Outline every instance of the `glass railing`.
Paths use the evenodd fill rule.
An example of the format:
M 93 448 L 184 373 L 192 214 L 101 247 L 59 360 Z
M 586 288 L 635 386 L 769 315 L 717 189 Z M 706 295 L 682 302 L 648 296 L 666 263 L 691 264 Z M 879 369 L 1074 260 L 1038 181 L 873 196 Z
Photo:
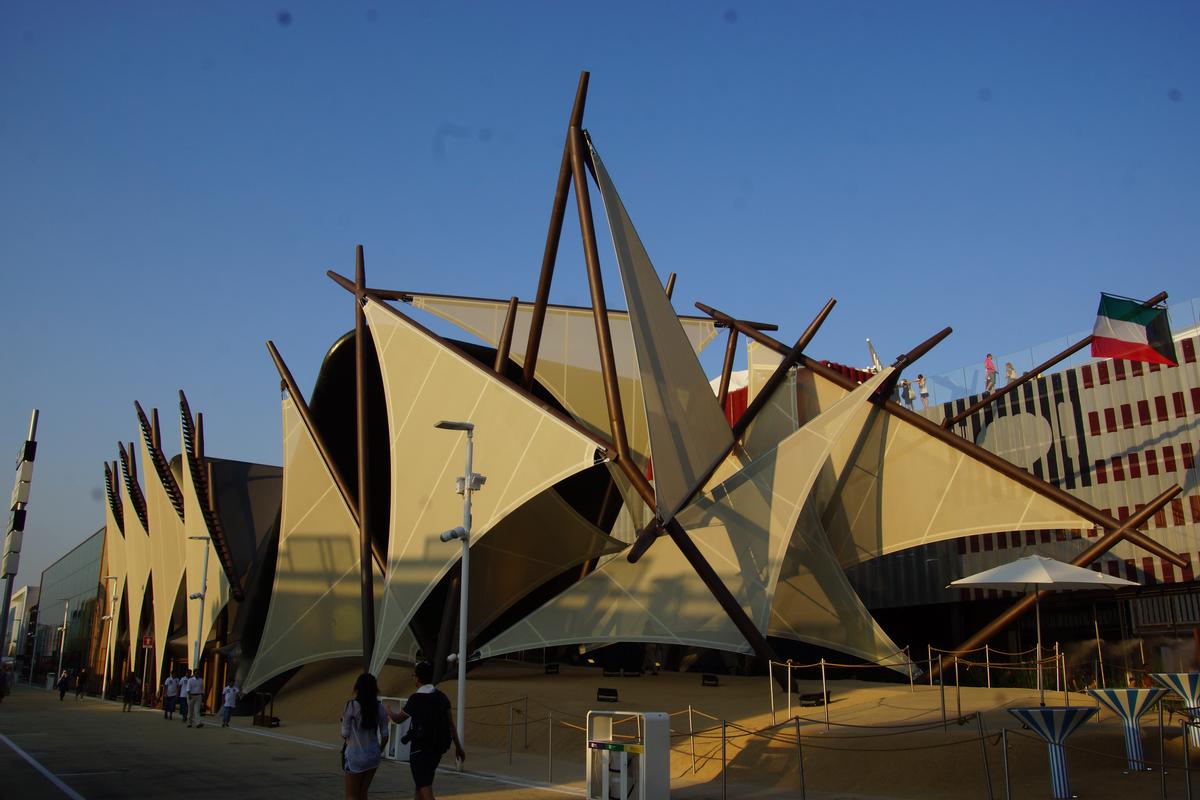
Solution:
M 1001 388 L 1007 383 L 1009 374 L 1018 377 L 1089 335 L 1092 331 L 1088 329 L 1079 331 L 1011 353 L 992 355 L 997 371 L 995 388 Z M 926 376 L 930 408 L 967 396 L 981 394 L 987 386 L 983 358 L 979 362 L 953 370 Z M 1171 329 L 1175 337 L 1200 326 L 1200 297 L 1168 304 Z M 1047 372 L 1057 372 L 1080 366 L 1091 362 L 1090 347 L 1085 347 L 1054 366 Z M 918 397 L 914 404 L 917 411 L 922 408 Z

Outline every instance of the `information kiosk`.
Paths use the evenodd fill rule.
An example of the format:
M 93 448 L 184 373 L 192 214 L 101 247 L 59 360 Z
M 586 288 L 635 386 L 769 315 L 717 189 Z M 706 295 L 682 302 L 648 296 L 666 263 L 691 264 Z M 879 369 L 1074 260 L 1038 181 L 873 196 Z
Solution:
M 668 714 L 659 712 L 612 711 L 590 711 L 587 716 L 586 786 L 588 800 L 657 800 L 670 797 L 670 735 Z

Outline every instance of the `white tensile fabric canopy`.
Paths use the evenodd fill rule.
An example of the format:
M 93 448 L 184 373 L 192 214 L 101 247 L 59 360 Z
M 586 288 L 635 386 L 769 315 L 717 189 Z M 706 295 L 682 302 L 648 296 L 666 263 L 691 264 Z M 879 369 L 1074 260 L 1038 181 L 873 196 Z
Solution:
M 197 602 L 189 601 L 186 616 L 189 656 L 189 663 L 197 641 L 207 642 L 213 626 L 230 599 L 230 585 L 212 540 L 198 541 L 189 537 L 210 537 L 200 504 L 205 502 L 199 496 L 188 460 L 186 444 L 181 428 L 181 452 L 185 453 L 180 483 L 184 504 L 184 544 L 186 593 L 189 597 L 205 589 L 204 617 L 200 620 Z M 205 570 L 205 554 L 207 550 L 207 574 Z
M 141 646 L 141 622 L 142 610 L 146 589 L 150 579 L 150 568 L 149 537 L 136 511 L 128 490 L 122 492 L 126 571 L 127 569 L 126 593 L 129 625 L 130 661 L 131 666 L 136 662 L 137 651 Z M 136 476 L 126 476 L 128 481 L 136 481 Z M 134 454 L 130 452 L 129 457 L 133 458 Z
M 474 423 L 474 469 L 488 478 L 488 484 L 473 497 L 472 539 L 477 541 L 510 512 L 561 480 L 597 463 L 599 442 L 394 309 L 371 298 L 366 303 L 365 312 L 379 360 L 387 406 L 391 464 L 391 520 L 385 586 L 372 671 L 378 671 L 424 599 L 458 557 L 459 547 L 439 541 L 439 534 L 462 521 L 461 499 L 454 491 L 454 481 L 464 468 L 464 434 L 434 428 L 442 419 Z
M 111 576 L 115 578 L 114 582 L 102 581 L 105 595 L 104 607 L 110 616 L 107 624 L 114 626 L 118 625 L 121 600 L 125 595 L 126 573 L 125 540 L 107 498 L 105 502 L 105 559 L 107 571 L 103 577 Z M 109 636 L 106 644 L 108 669 L 111 677 L 113 670 L 113 661 L 117 644 L 116 629 Z M 119 493 L 118 481 L 113 475 L 112 486 L 114 492 Z
M 184 578 L 185 564 L 184 524 L 175 510 L 154 464 L 151 453 L 144 434 L 140 441 L 141 462 L 149 526 L 149 559 L 152 578 L 154 647 L 155 655 L 155 679 L 162 674 L 162 665 L 166 654 L 172 616 Z
M 727 452 L 732 440 L 731 429 L 659 279 L 629 215 L 595 147 L 590 148 L 597 181 L 609 222 L 609 227 L 628 306 L 653 461 L 654 485 L 658 515 L 666 520 L 678 513 L 699 480 L 704 476 L 714 461 Z
M 361 656 L 363 649 L 358 525 L 292 399 L 286 396 L 282 403 L 284 434 L 284 466 L 279 548 L 271 599 L 259 645 L 243 686 L 251 690 L 276 675 L 309 662 L 338 657 Z M 376 573 L 376 605 L 382 592 L 380 576 Z
M 678 519 L 724 583 L 761 631 L 824 645 L 870 660 L 887 660 L 897 649 L 873 622 L 820 537 L 809 527 L 797 526 L 808 495 L 833 443 L 843 432 L 854 406 L 866 402 L 882 375 L 714 488 L 704 492 Z M 674 544 L 665 540 L 650 548 L 636 565 L 617 556 L 480 649 L 484 656 L 549 645 L 614 641 L 662 642 L 745 652 L 749 647 Z M 795 534 L 806 537 L 803 543 L 792 545 Z
M 534 376 L 581 425 L 605 437 L 609 437 L 609 423 L 592 309 L 551 305 L 547 308 Z M 644 466 L 650 452 L 650 444 L 630 321 L 628 312 L 610 310 L 608 314 L 614 357 L 630 448 L 637 462 Z M 507 301 L 414 294 L 410 298 L 413 306 L 433 314 L 478 337 L 493 347 L 498 345 L 507 311 Z M 716 335 L 715 323 L 710 319 L 680 316 L 679 320 L 692 352 L 699 354 Z M 533 308 L 530 302 L 518 305 L 509 358 L 523 366 Z

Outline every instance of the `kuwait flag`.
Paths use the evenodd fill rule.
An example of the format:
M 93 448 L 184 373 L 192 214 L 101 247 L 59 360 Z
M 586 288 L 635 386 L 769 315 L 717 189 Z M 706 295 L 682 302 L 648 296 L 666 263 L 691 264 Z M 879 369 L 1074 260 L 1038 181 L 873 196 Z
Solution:
M 1155 363 L 1175 366 L 1177 361 L 1169 326 L 1166 308 L 1162 306 L 1146 307 L 1135 300 L 1102 293 L 1091 345 L 1091 356 L 1101 358 L 1110 358 Z

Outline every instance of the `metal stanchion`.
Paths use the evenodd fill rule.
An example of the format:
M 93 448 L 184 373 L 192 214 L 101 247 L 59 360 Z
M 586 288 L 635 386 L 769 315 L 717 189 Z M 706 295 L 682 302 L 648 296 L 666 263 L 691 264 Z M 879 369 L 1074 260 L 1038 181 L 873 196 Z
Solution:
M 552 749 L 553 719 L 552 712 L 548 712 L 548 745 L 547 780 L 548 784 L 553 784 Z
M 721 756 L 722 764 L 721 777 L 722 781 L 721 794 L 722 800 L 726 800 L 727 794 L 727 769 L 726 740 L 726 720 L 722 719 L 721 724 Z
M 1158 724 L 1160 744 L 1160 754 L 1159 763 L 1161 796 L 1162 800 L 1166 800 L 1167 796 L 1166 787 L 1165 751 L 1164 722 L 1163 706 L 1160 699 L 1158 706 Z
M 932 663 L 933 663 L 932 654 L 932 649 L 931 645 L 927 644 L 927 663 L 930 667 L 927 673 L 930 687 L 933 686 Z
M 985 654 L 986 674 L 987 688 L 991 689 L 992 688 L 990 672 L 990 647 L 985 643 Z
M 961 692 L 959 676 L 959 658 L 956 656 L 954 664 L 955 668 L 956 703 L 956 713 L 959 719 L 962 720 L 961 699 Z
M 941 713 L 944 731 L 948 729 L 947 720 L 945 699 L 944 672 L 942 671 L 943 663 L 942 654 L 939 653 L 938 657 L 939 671 L 939 679 L 940 697 Z
M 1055 687 L 1056 691 L 1061 689 L 1059 668 L 1061 655 L 1059 643 L 1056 640 L 1055 645 L 1056 686 Z
M 1011 791 L 1008 756 L 1008 728 L 1002 729 L 1002 748 L 1005 794 L 1005 800 L 1011 800 Z
M 915 679 L 914 666 L 915 666 L 911 657 L 910 647 L 907 644 L 904 649 L 905 655 L 908 662 L 908 673 L 910 680 L 910 693 L 915 693 Z
M 986 736 L 983 725 L 982 712 L 976 712 L 977 725 L 979 732 L 981 749 L 988 800 L 993 800 L 992 786 L 990 770 L 990 765 L 988 760 Z
M 692 706 L 689 703 L 688 710 L 689 738 L 691 751 L 692 771 L 694 775 L 696 772 L 696 761 L 694 741 L 694 735 L 693 712 Z
M 829 698 L 829 694 L 827 689 L 826 672 L 826 663 L 823 657 L 820 662 L 822 686 L 822 701 L 825 711 L 826 731 L 830 731 Z
M 792 691 L 793 687 L 792 670 L 792 661 L 789 659 L 786 666 L 786 686 L 785 691 L 787 698 L 787 712 L 789 719 L 792 715 Z
M 513 728 L 513 707 L 509 704 L 508 711 L 508 729 L 507 752 L 507 762 L 511 767 L 512 761 L 512 750 Z
M 528 736 L 529 715 L 528 710 L 528 695 L 523 698 L 524 705 L 522 715 L 523 713 L 524 744 L 524 749 L 528 749 L 529 745 Z
M 773 671 L 773 661 L 768 658 L 769 684 L 770 700 L 772 720 L 772 724 L 776 724 L 776 713 L 774 684 Z
M 801 737 L 800 724 L 798 717 L 794 717 L 793 720 L 797 738 L 797 747 L 800 783 L 800 800 L 806 800 L 806 785 Z
M 1192 800 L 1190 769 L 1190 748 L 1189 739 L 1190 733 L 1188 729 L 1189 723 L 1186 721 L 1181 724 L 1181 729 L 1183 740 L 1184 771 L 1186 794 L 1187 800 Z
M 1069 706 L 1068 686 L 1066 678 L 1065 653 L 1060 654 L 1060 662 L 1059 667 L 1061 670 L 1062 680 L 1061 684 L 1063 697 L 1064 707 Z

